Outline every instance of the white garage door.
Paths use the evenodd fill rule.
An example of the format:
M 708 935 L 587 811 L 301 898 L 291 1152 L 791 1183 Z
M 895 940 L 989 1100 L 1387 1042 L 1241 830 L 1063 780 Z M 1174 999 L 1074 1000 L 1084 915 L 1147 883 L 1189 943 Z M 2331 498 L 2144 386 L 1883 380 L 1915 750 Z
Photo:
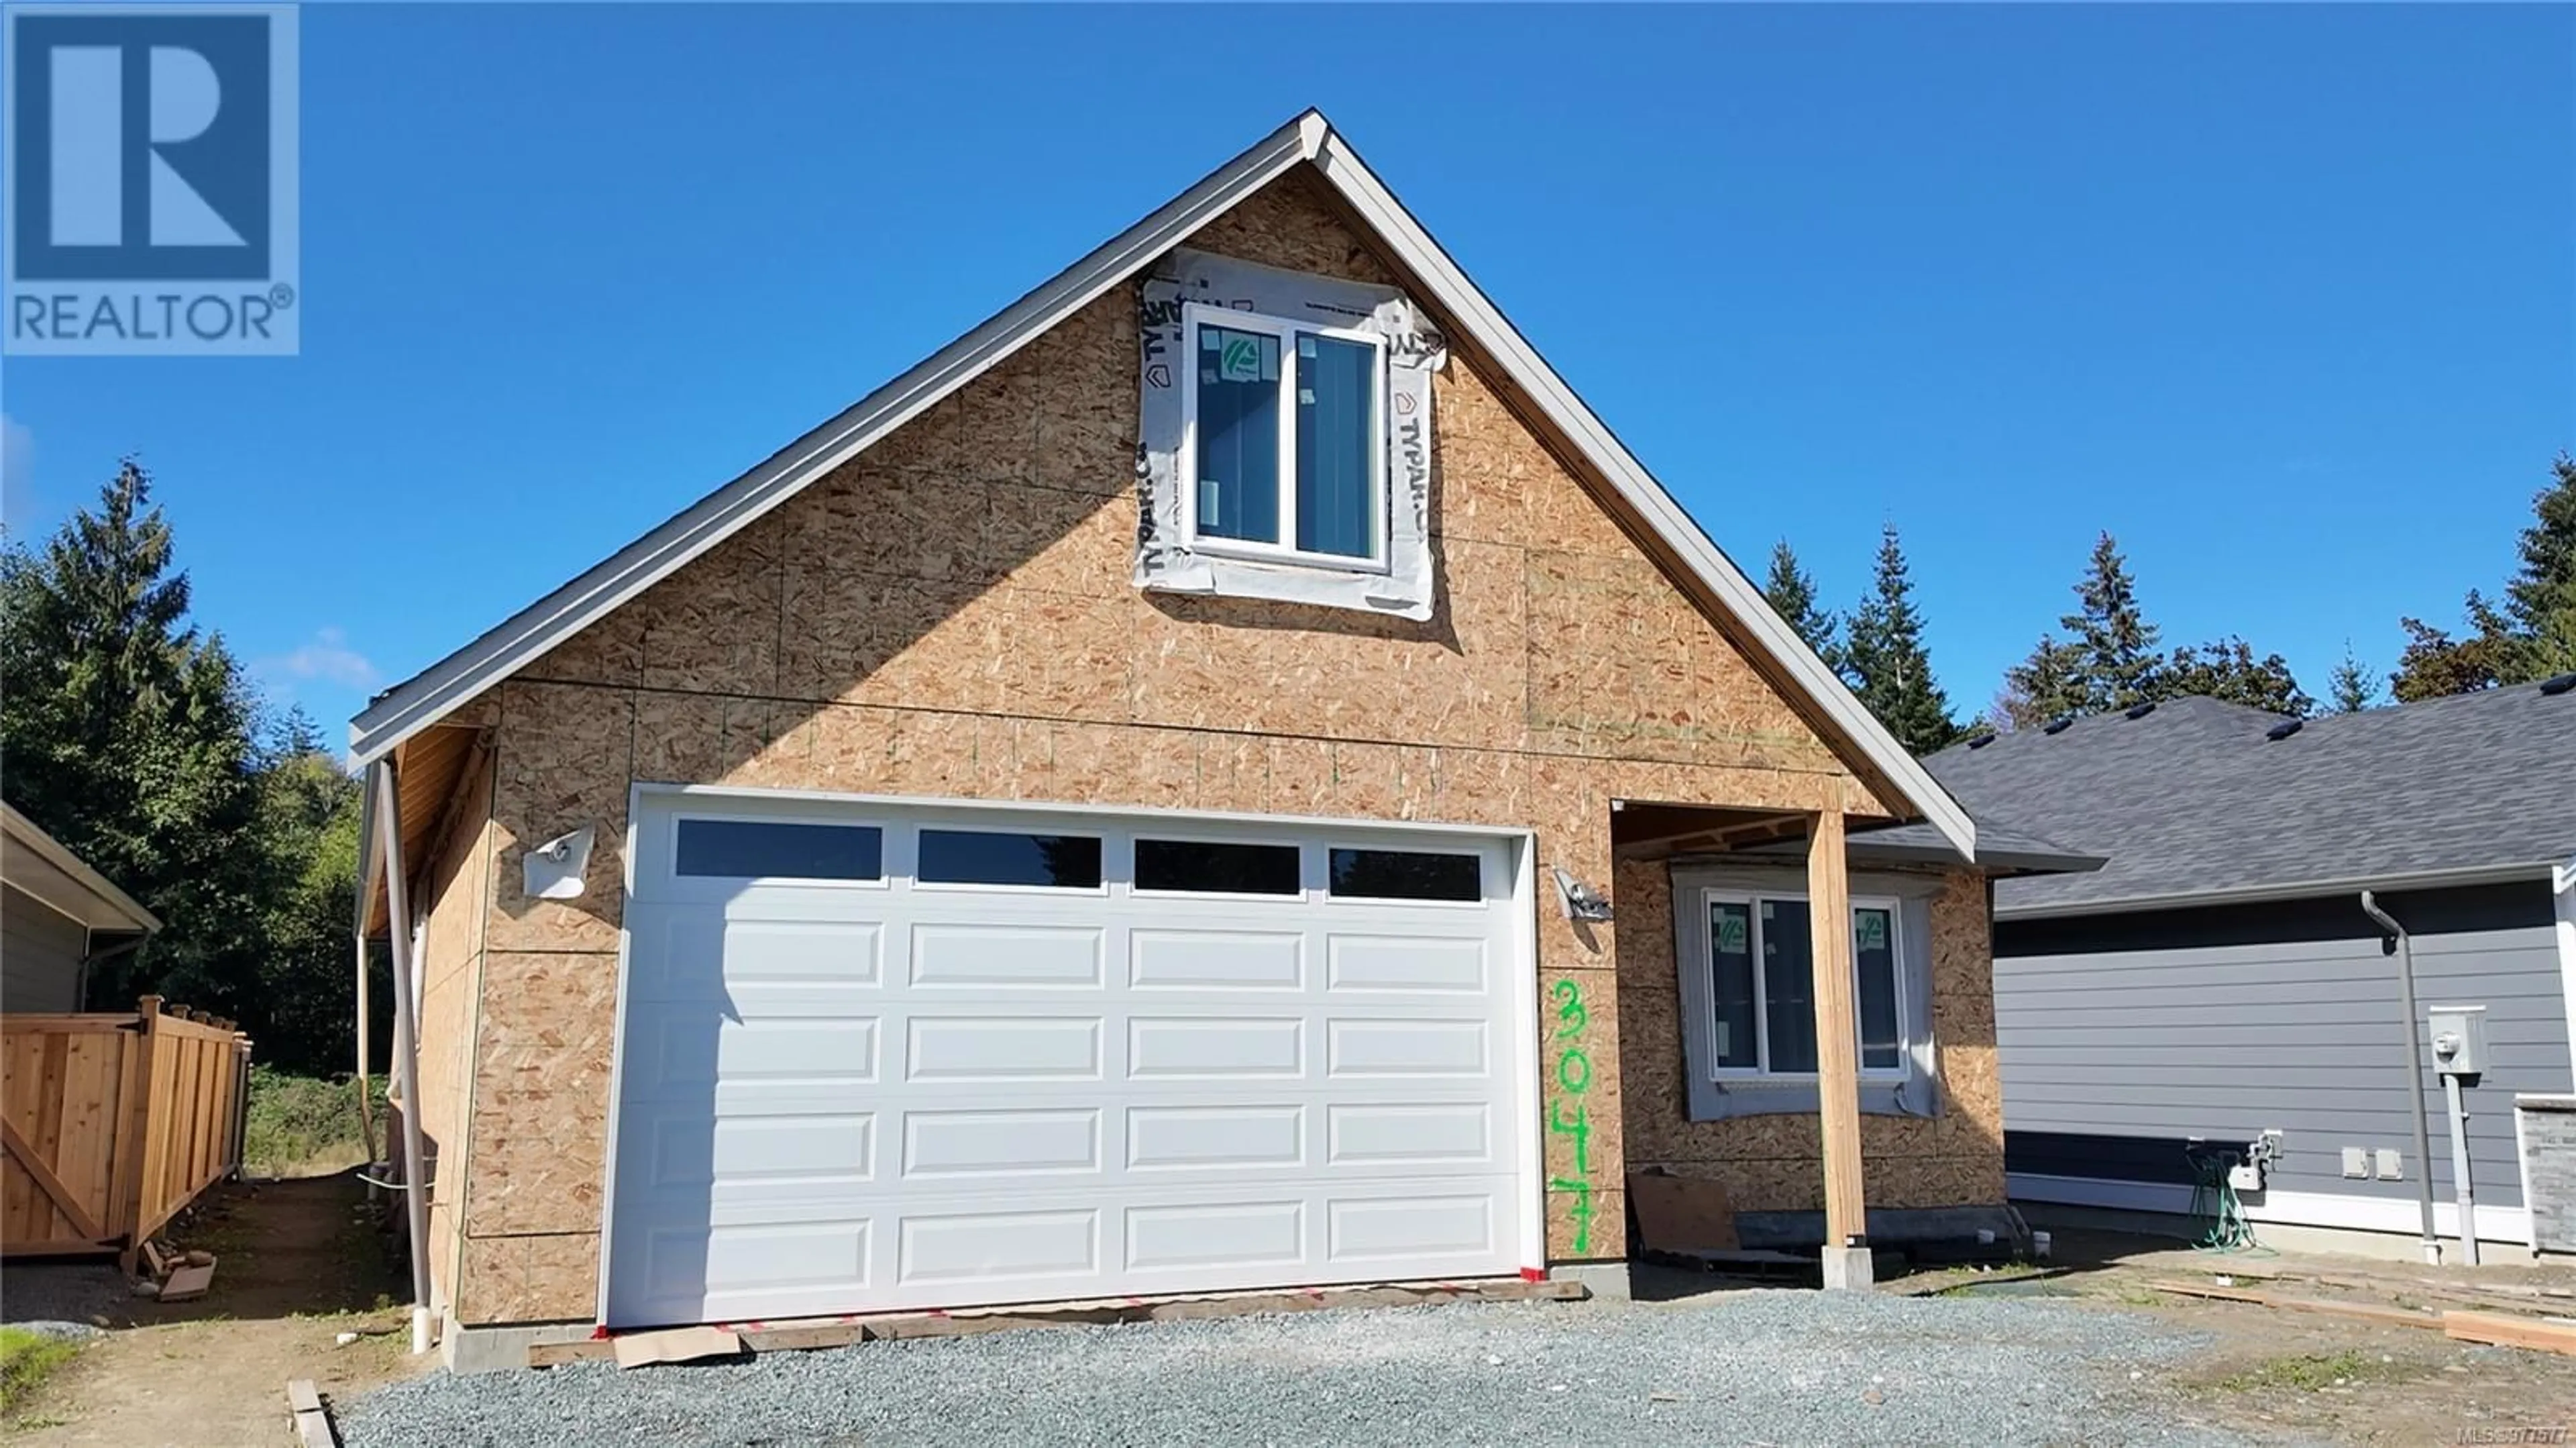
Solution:
M 1537 1260 L 1535 1181 L 1527 1174 L 1532 983 L 1516 841 L 1469 835 L 1080 812 L 1026 813 L 668 791 L 640 802 L 623 1002 L 606 1314 L 611 1326 L 775 1319 L 889 1309 L 1511 1272 Z

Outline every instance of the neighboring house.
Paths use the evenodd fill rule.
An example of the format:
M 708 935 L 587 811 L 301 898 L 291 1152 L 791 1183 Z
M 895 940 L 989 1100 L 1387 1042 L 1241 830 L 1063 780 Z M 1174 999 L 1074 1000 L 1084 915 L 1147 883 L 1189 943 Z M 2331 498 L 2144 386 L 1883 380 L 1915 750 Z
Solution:
M 2018 827 L 2109 858 L 2099 873 L 2000 883 L 1995 902 L 1996 991 L 2012 1191 L 2017 1201 L 2180 1213 L 2190 1205 L 2186 1142 L 2251 1143 L 2268 1130 L 2282 1133 L 2264 1189 L 2245 1198 L 2258 1231 L 2297 1227 L 2416 1234 L 2419 1172 L 2432 1171 L 2442 1234 L 2456 1234 L 2444 1101 L 2428 1040 L 2423 1058 L 2432 1162 L 2415 1159 L 2397 965 L 2357 898 L 2367 888 L 2413 938 L 2420 1040 L 2427 1006 L 2485 1005 L 2492 1066 L 2468 1095 L 2479 1237 L 2528 1243 L 2512 1103 L 2517 1094 L 2571 1091 L 2570 1008 L 2576 993 L 2576 704 L 2563 680 L 2286 724 L 2276 715 L 2198 698 L 1955 746 L 1926 762 L 1987 828 Z
M 17 809 L 0 802 L 0 1010 L 15 1013 L 67 1013 L 82 1010 L 89 967 L 98 960 L 132 951 L 161 928 L 161 922 L 149 911 L 43 831 Z
M 875 394 L 370 706 L 351 737 L 399 850 L 370 846 L 370 930 L 384 929 L 387 854 L 419 926 L 420 1118 L 436 1168 L 426 1239 L 451 1361 L 506 1362 L 549 1324 L 636 1326 L 1182 1291 L 1573 1271 L 1624 1287 L 1626 1171 L 1653 1165 L 1722 1181 L 1755 1239 L 1789 1242 L 1870 1237 L 2007 1228 L 1987 946 L 1987 882 L 1967 817 L 1886 734 L 1321 120 L 1310 112 Z M 1934 841 L 1885 853 L 1841 845 L 1844 827 L 1922 822 Z M 1809 889 L 1852 896 L 1851 929 L 1811 939 Z M 1817 1050 L 1817 1014 L 1853 1022 L 1849 1051 Z M 1816 837 L 1806 859 L 1726 852 Z

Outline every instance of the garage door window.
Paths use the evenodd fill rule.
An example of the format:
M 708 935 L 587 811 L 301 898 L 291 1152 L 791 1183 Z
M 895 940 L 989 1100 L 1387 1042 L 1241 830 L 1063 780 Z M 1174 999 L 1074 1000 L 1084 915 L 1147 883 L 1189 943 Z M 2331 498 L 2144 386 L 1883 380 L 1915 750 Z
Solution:
M 1482 900 L 1480 861 L 1477 855 L 1370 849 L 1335 849 L 1330 852 L 1331 893 L 1336 897 L 1426 901 L 1472 902 Z
M 1293 896 L 1301 894 L 1299 851 L 1296 846 L 1139 838 L 1135 847 L 1135 888 L 1145 891 Z
M 1102 885 L 1101 840 L 1098 836 L 1062 835 L 924 828 L 920 833 L 917 881 L 926 884 L 1001 886 L 1096 890 Z
M 677 823 L 676 874 L 688 877 L 873 881 L 882 879 L 882 832 L 878 827 L 744 820 L 682 819 Z

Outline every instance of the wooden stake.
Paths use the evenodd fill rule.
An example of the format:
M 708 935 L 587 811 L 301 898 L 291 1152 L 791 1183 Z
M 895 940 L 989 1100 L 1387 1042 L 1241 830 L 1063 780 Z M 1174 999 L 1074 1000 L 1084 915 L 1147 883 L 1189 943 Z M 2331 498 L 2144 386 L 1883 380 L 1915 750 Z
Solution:
M 1865 1199 L 1859 1113 L 1853 926 L 1846 869 L 1844 820 L 1838 811 L 1829 810 L 1814 816 L 1807 861 L 1811 917 L 1814 1004 L 1825 1192 L 1826 1246 L 1833 1249 L 1866 1245 Z

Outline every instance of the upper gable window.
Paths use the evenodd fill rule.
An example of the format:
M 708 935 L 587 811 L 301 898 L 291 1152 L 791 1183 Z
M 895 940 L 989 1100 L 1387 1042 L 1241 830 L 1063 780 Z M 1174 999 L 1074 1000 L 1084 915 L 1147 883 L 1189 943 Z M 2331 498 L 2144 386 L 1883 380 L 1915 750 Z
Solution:
M 1140 505 L 1133 579 L 1138 588 L 1180 594 L 1266 600 L 1427 621 L 1433 617 L 1436 584 L 1430 542 L 1434 378 L 1448 356 L 1444 336 L 1401 289 L 1177 248 L 1158 261 L 1138 290 L 1140 408 L 1136 477 Z
M 1182 471 L 1190 492 L 1184 509 L 1196 547 L 1345 567 L 1381 565 L 1384 560 L 1386 502 L 1383 409 L 1386 346 L 1383 337 L 1369 332 L 1315 327 L 1253 313 L 1194 303 L 1185 306 L 1184 432 Z

